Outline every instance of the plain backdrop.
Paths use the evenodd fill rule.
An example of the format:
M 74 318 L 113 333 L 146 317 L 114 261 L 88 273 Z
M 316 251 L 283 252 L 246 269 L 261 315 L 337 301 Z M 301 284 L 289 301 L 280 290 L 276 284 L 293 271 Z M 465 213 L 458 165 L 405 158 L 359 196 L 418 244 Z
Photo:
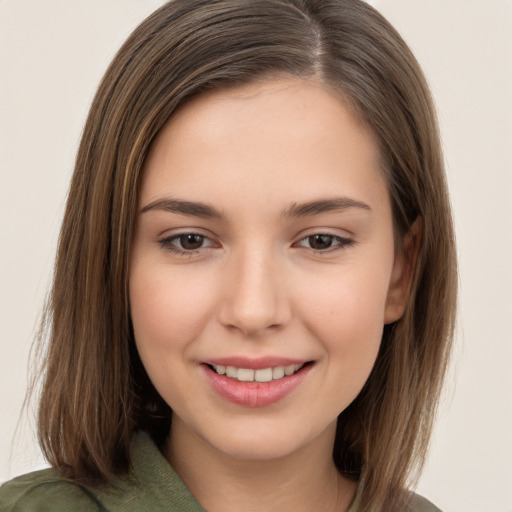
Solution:
M 512 512 L 512 37 L 512 0 L 375 0 L 371 2 L 399 29 L 424 67 L 438 106 L 458 238 L 461 289 L 460 313 L 455 352 L 429 456 L 418 490 L 446 512 Z M 35 443 L 31 415 L 19 416 L 26 388 L 29 351 L 50 278 L 59 226 L 80 133 L 94 91 L 111 57 L 134 27 L 163 1 L 157 0 L 0 0 L 0 419 L 0 481 L 45 465 Z

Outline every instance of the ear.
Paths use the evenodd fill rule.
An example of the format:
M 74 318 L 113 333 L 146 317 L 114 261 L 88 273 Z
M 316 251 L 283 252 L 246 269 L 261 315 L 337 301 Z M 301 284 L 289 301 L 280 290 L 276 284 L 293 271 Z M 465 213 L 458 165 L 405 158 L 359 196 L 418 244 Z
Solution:
M 386 302 L 384 318 L 384 323 L 389 324 L 399 320 L 402 316 L 408 301 L 419 247 L 421 239 L 422 229 L 421 218 L 418 217 L 411 226 L 409 232 L 405 235 L 400 252 L 396 254 L 391 277 Z

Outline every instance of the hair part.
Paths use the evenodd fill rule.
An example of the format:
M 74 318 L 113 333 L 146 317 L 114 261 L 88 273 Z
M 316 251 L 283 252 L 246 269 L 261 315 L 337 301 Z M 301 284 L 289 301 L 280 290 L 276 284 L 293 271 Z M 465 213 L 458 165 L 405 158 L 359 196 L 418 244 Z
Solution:
M 43 368 L 43 383 L 39 412 L 39 441 L 49 462 L 76 479 L 105 482 L 129 469 L 129 446 L 134 430 L 147 430 L 160 445 L 169 432 L 172 412 L 151 384 L 137 353 L 130 320 L 127 278 L 143 163 L 153 140 L 176 109 L 188 99 L 207 90 L 243 85 L 272 76 L 312 77 L 339 93 L 369 126 L 379 142 L 391 200 L 398 249 L 416 218 L 422 226 L 408 305 L 402 319 L 384 327 L 382 345 L 370 377 L 356 400 L 340 414 L 333 456 L 339 471 L 359 481 L 360 512 L 395 509 L 403 491 L 423 464 L 453 338 L 456 295 L 456 262 L 454 237 L 436 117 L 428 86 L 419 66 L 403 39 L 379 13 L 360 0 L 173 0 L 154 12 L 130 35 L 107 70 L 90 109 L 77 156 L 58 247 L 53 286 L 42 327 L 40 342 L 47 336 L 49 341 Z

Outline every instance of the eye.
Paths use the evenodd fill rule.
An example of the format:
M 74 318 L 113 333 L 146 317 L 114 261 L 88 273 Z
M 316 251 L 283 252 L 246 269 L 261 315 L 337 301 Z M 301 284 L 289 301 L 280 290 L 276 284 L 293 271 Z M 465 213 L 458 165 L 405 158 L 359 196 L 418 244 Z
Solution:
M 213 246 L 214 244 L 212 240 L 204 235 L 196 233 L 182 233 L 164 238 L 158 241 L 162 247 L 173 252 L 180 254 L 191 254 L 196 253 L 203 249 Z
M 353 244 L 353 240 L 346 238 L 324 233 L 316 233 L 300 240 L 297 244 L 299 246 L 311 249 L 316 252 L 328 252 L 345 248 Z

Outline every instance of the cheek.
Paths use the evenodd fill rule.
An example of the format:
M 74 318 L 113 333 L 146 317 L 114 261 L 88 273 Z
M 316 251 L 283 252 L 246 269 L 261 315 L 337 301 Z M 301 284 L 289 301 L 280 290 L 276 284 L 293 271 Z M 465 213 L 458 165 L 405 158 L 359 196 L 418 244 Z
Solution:
M 186 379 L 188 366 L 185 362 L 190 361 L 191 348 L 208 321 L 212 294 L 205 293 L 205 289 L 209 287 L 208 282 L 203 282 L 201 287 L 193 286 L 194 281 L 187 278 L 186 272 L 172 273 L 165 266 L 145 263 L 138 265 L 135 257 L 131 268 L 129 286 L 131 315 L 136 346 L 143 365 L 157 391 L 174 410 L 186 410 L 186 398 L 195 392 L 194 387 L 197 383 Z
M 349 272 L 341 272 L 329 280 L 328 287 L 310 284 L 306 293 L 302 293 L 301 299 L 304 322 L 307 327 L 321 342 L 332 364 L 343 371 L 343 375 L 352 376 L 355 382 L 359 382 L 362 377 L 365 381 L 374 363 L 380 346 L 383 330 L 387 288 L 387 280 L 384 274 L 368 271 L 362 272 L 353 269 Z
M 138 266 L 134 263 L 130 277 L 130 303 L 132 320 L 136 342 L 139 352 L 145 352 L 147 348 L 165 351 L 176 349 L 183 349 L 189 342 L 197 337 L 208 320 L 208 315 L 204 313 L 211 309 L 208 291 L 209 286 L 207 280 L 202 280 L 201 287 L 193 286 L 193 282 L 187 280 L 185 271 L 179 275 L 166 273 L 164 269 L 157 266 Z

